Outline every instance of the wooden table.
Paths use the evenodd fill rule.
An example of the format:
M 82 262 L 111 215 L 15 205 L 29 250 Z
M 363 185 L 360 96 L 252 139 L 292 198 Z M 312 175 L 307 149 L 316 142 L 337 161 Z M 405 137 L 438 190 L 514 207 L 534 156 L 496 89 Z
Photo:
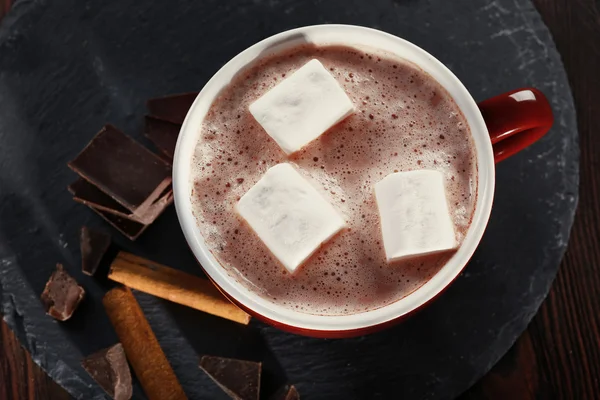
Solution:
M 466 400 L 477 399 L 591 399 L 600 397 L 600 174 L 598 170 L 600 166 L 600 0 L 533 0 L 551 31 L 566 68 L 577 110 L 581 152 L 581 184 L 579 205 L 568 249 L 551 291 L 525 333 L 497 365 L 460 399 Z M 0 400 L 50 399 L 54 400 L 69 399 L 69 395 L 49 378 L 35 365 L 3 321 L 0 325 Z M 11 0 L 0 0 L 0 19 L 10 7 Z

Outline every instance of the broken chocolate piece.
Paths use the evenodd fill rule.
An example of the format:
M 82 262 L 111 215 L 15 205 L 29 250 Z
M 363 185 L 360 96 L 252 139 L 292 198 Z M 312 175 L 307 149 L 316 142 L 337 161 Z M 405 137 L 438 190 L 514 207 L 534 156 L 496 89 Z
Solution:
M 107 211 L 125 218 L 134 220 L 133 214 L 127 209 L 89 182 L 82 178 L 78 178 L 78 180 L 69 185 L 68 188 L 69 192 L 74 196 L 74 200 L 80 203 L 102 210 Z
M 218 384 L 233 400 L 258 400 L 259 396 L 261 371 L 261 363 L 210 356 L 203 356 L 200 362 L 200 368 L 204 370 L 214 382 Z
M 276 393 L 271 398 L 271 400 L 299 400 L 300 398 L 299 394 L 296 389 L 295 386 L 291 385 L 287 385 L 283 387 Z
M 68 189 L 74 196 L 74 200 L 87 206 L 99 215 L 120 232 L 131 240 L 135 240 L 146 229 L 148 225 L 140 223 L 130 219 L 131 213 L 129 217 L 122 215 L 128 211 L 117 203 L 107 195 L 85 180 L 81 178 L 69 185 Z M 110 206 L 116 206 L 120 211 L 110 210 Z M 96 204 L 101 203 L 101 205 Z
M 82 226 L 80 233 L 80 247 L 82 259 L 82 272 L 88 275 L 94 275 L 102 259 L 109 247 L 111 242 L 111 236 L 101 231 Z
M 130 370 L 123 347 L 120 343 L 105 349 L 101 350 L 85 358 L 81 363 L 83 367 L 98 384 L 115 400 L 129 400 L 132 396 L 132 380 Z
M 41 300 L 45 306 L 47 314 L 60 321 L 65 321 L 70 318 L 82 299 L 84 298 L 85 292 L 83 288 L 67 273 L 62 264 L 58 263 L 56 269 L 50 277 L 41 296 Z
M 173 160 L 177 139 L 182 125 L 177 124 L 148 115 L 145 118 L 145 136 L 153 142 L 155 146 L 171 160 Z
M 110 125 L 106 125 L 74 160 L 68 163 L 69 167 L 81 176 L 134 214 L 136 219 L 145 224 L 153 222 L 158 213 L 154 208 L 163 208 L 165 201 L 157 201 L 160 197 L 171 184 L 171 168 L 169 164 L 122 132 Z
M 191 92 L 189 93 L 176 94 L 158 98 L 149 99 L 146 104 L 150 114 L 158 118 L 177 124 L 182 125 L 188 111 L 198 94 L 198 92 Z
M 118 216 L 122 219 L 127 219 L 136 222 L 141 225 L 148 225 L 154 221 L 173 201 L 172 187 L 168 186 L 155 203 L 146 211 L 144 220 L 142 220 L 114 200 L 95 186 L 82 178 L 80 178 L 68 186 L 68 190 L 74 196 L 74 200 L 95 209 Z
M 146 229 L 150 225 L 145 225 L 119 216 L 103 210 L 97 209 L 89 205 L 90 208 L 104 219 L 111 225 L 121 233 L 129 239 L 133 241 L 137 239 Z

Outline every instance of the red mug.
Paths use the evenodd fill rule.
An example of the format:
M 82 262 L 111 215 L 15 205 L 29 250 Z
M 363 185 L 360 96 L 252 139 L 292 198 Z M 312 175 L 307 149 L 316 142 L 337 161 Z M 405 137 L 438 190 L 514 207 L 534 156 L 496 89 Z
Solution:
M 432 56 L 412 43 L 381 31 L 351 25 L 320 25 L 298 28 L 275 35 L 252 46 L 235 57 L 218 71 L 204 87 L 189 110 L 178 138 L 173 167 L 173 188 L 178 217 L 188 244 L 207 275 L 225 296 L 254 317 L 286 331 L 310 336 L 335 338 L 356 336 L 374 332 L 395 323 L 424 306 L 448 287 L 464 268 L 481 240 L 491 212 L 495 182 L 495 164 L 525 148 L 543 136 L 552 127 L 553 117 L 549 102 L 539 90 L 532 88 L 521 89 L 500 95 L 477 104 L 464 86 L 452 72 Z M 439 82 L 449 93 L 463 113 L 469 125 L 477 155 L 477 198 L 472 222 L 460 247 L 443 267 L 421 287 L 403 298 L 381 308 L 349 315 L 315 315 L 289 309 L 263 298 L 229 276 L 213 255 L 203 238 L 192 212 L 191 160 L 203 120 L 216 97 L 238 72 L 259 59 L 307 42 L 317 45 L 341 44 L 346 46 L 375 48 L 401 57 L 417 65 Z
M 553 114 L 549 103 L 543 93 L 534 88 L 523 88 L 499 95 L 479 103 L 478 105 L 488 130 L 493 149 L 495 164 L 511 156 L 532 144 L 546 134 L 553 124 Z

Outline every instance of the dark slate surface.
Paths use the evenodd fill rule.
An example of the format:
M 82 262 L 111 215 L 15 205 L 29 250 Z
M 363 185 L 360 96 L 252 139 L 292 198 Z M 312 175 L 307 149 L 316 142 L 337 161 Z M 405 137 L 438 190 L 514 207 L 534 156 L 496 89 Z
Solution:
M 441 399 L 455 397 L 491 368 L 523 331 L 547 293 L 565 249 L 577 199 L 578 171 L 578 145 L 573 105 L 561 62 L 546 28 L 529 2 L 506 0 L 374 0 L 298 1 L 290 0 L 224 2 L 217 0 L 192 1 L 76 0 L 20 0 L 0 27 L 0 312 L 39 364 L 77 399 L 102 399 L 105 394 L 79 366 L 80 358 L 117 341 L 99 300 L 109 284 L 82 275 L 79 265 L 78 231 L 81 224 L 104 225 L 96 215 L 72 201 L 65 187 L 75 178 L 66 165 L 106 121 L 141 139 L 145 98 L 199 89 L 223 63 L 254 42 L 287 28 L 316 23 L 353 23 L 379 28 L 415 42 L 443 61 L 458 75 L 478 100 L 524 85 L 538 86 L 550 97 L 557 121 L 550 134 L 534 147 L 499 165 L 495 204 L 488 230 L 469 267 L 434 305 L 399 326 L 371 336 L 347 340 L 316 340 L 283 333 L 255 321 L 247 328 L 141 294 L 139 299 L 165 351 L 190 398 L 226 398 L 197 367 L 197 354 L 210 354 L 264 361 L 264 395 L 286 381 L 296 385 L 303 399 L 349 399 L 370 398 Z M 127 250 L 191 272 L 200 273 L 185 243 L 172 208 L 134 244 L 115 233 L 116 241 Z M 62 262 L 90 294 L 72 320 L 61 324 L 45 316 L 38 297 L 56 262 Z M 144 398 L 138 385 L 134 397 Z

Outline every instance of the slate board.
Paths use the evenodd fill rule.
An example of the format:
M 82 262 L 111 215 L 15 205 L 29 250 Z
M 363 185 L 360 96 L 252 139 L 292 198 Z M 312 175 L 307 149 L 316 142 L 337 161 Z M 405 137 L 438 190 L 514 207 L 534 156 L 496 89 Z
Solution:
M 521 86 L 534 85 L 549 95 L 557 121 L 549 135 L 530 149 L 498 166 L 495 204 L 489 226 L 480 247 L 461 277 L 430 307 L 399 326 L 375 335 L 347 340 L 318 340 L 291 335 L 257 322 L 244 327 L 138 293 L 138 299 L 190 399 L 218 399 L 227 397 L 197 367 L 197 355 L 210 354 L 264 361 L 263 398 L 287 381 L 296 385 L 303 399 L 445 399 L 457 396 L 488 371 L 520 335 L 546 296 L 565 250 L 577 200 L 578 174 L 578 146 L 574 107 L 561 62 L 546 28 L 529 1 L 417 0 L 254 1 L 224 2 L 217 0 L 192 1 L 76 0 L 19 0 L 0 28 L 0 312 L 39 365 L 78 399 L 100 399 L 106 396 L 78 364 L 83 356 L 118 341 L 99 300 L 110 284 L 81 275 L 77 234 L 81 224 L 105 225 L 95 214 L 72 201 L 65 187 L 76 177 L 65 165 L 107 121 L 142 140 L 144 101 L 149 97 L 199 89 L 221 65 L 246 47 L 267 36 L 292 27 L 320 23 L 351 23 L 383 29 L 420 45 L 449 66 L 478 100 Z M 201 273 L 185 243 L 172 207 L 134 244 L 115 233 L 115 239 L 124 249 L 193 273 Z M 62 262 L 88 291 L 88 298 L 70 322 L 60 324 L 45 316 L 38 297 L 56 262 Z M 134 398 L 145 398 L 136 385 Z

